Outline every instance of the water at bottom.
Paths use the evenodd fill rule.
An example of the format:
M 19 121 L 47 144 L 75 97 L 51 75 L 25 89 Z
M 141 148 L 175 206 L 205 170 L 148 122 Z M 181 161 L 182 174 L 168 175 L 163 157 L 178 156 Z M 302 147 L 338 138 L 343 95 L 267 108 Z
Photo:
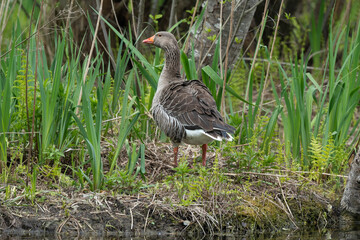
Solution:
M 0 234 L 0 239 L 7 240 L 52 240 L 78 239 L 79 240 L 138 240 L 159 240 L 163 239 L 186 240 L 204 239 L 205 240 L 254 240 L 301 240 L 323 240 L 321 239 L 327 240 L 332 239 L 336 240 L 340 239 L 349 240 L 360 240 L 360 230 L 343 231 L 339 230 L 323 230 L 321 231 L 285 231 L 280 233 L 274 234 L 248 235 L 234 235 L 230 234 L 222 235 L 208 236 L 210 235 L 198 236 L 178 236 L 160 235 L 162 234 L 157 235 L 136 237 L 103 236 L 87 236 L 71 237 L 55 235 L 51 236 L 1 236 Z

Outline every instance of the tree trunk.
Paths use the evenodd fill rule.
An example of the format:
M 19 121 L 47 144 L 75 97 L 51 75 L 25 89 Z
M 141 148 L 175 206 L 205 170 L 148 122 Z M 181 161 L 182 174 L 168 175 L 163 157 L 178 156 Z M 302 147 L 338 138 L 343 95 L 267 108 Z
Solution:
M 218 36 L 220 32 L 220 11 L 221 5 L 219 0 L 208 0 L 203 20 L 199 28 L 193 37 L 194 44 L 196 64 L 200 70 L 203 66 L 211 64 L 216 44 L 214 44 L 214 36 Z M 229 49 L 228 65 L 231 69 L 236 61 L 241 51 L 241 49 L 254 15 L 256 7 L 261 0 L 237 0 L 235 6 L 234 12 L 233 31 L 231 38 L 231 45 Z M 222 34 L 217 39 L 221 38 L 222 61 L 225 58 L 226 44 L 228 40 L 230 27 L 231 1 L 224 1 L 222 12 Z
M 360 151 L 358 151 L 355 156 L 354 159 L 350 164 L 350 170 L 347 181 L 346 185 L 341 202 L 341 208 L 344 210 L 349 212 L 353 214 L 360 215 Z
M 341 200 L 341 204 L 340 204 L 342 212 L 340 224 L 340 228 L 343 229 L 350 230 L 357 226 L 360 218 L 360 150 L 356 153 L 353 161 L 350 161 L 350 170 L 347 181 L 345 189 Z

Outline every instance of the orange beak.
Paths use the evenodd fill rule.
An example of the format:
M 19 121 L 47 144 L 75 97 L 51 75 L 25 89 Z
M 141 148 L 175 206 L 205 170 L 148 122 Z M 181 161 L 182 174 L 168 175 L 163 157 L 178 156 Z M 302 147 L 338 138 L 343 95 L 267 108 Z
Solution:
M 155 35 L 147 39 L 143 40 L 143 43 L 153 44 L 154 43 L 154 39 Z

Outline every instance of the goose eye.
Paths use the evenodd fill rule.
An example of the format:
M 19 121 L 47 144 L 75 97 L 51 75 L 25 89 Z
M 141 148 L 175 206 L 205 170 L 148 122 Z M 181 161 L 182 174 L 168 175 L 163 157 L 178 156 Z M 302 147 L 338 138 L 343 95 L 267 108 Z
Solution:
M 158 37 L 161 37 L 163 35 L 159 34 L 158 33 Z

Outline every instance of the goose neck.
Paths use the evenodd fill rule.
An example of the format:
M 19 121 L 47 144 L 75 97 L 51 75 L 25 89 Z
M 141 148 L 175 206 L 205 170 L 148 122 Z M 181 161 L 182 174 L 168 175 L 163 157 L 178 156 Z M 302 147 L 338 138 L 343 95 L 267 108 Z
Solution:
M 165 63 L 164 70 L 162 71 L 166 71 L 167 75 L 170 77 L 181 77 L 180 72 L 180 51 L 178 47 L 176 46 L 169 46 L 164 48 L 165 52 Z

